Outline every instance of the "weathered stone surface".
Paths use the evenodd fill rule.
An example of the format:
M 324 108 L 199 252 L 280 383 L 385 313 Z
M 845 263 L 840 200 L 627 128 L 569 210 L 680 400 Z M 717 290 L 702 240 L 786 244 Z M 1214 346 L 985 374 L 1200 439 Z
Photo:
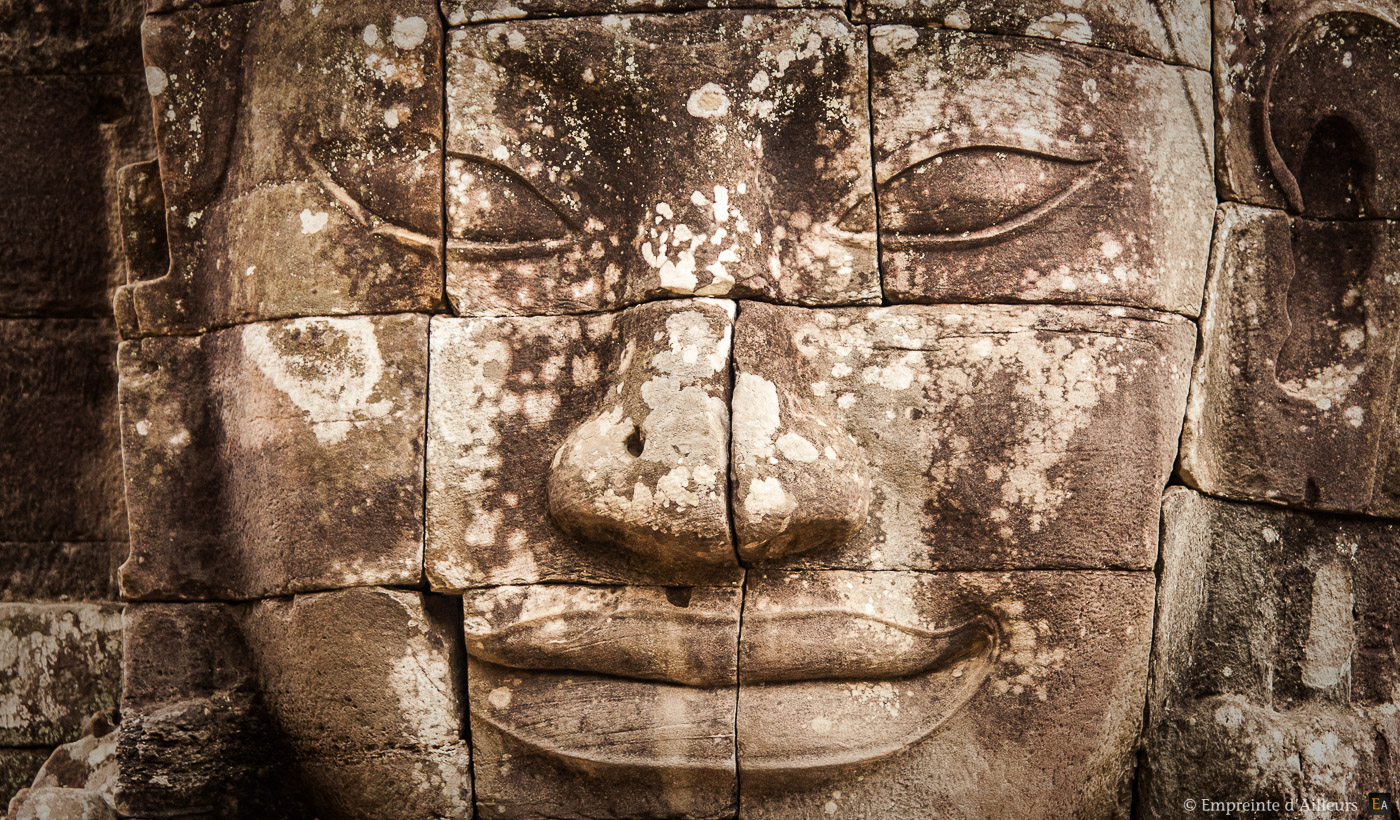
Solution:
M 468 590 L 462 597 L 467 651 L 476 658 L 513 669 L 571 671 L 713 688 L 736 683 L 736 655 L 742 590 L 738 587 L 659 587 L 552 584 Z
M 116 569 L 127 548 L 125 542 L 0 542 L 0 601 L 47 600 L 103 600 L 117 597 Z
M 1353 801 L 1396 781 L 1400 773 L 1392 751 L 1400 737 L 1395 701 L 1400 697 L 1400 645 L 1396 623 L 1400 593 L 1400 524 L 1310 514 L 1207 498 L 1184 488 L 1171 489 L 1164 504 L 1163 571 L 1149 698 L 1147 749 L 1140 804 L 1149 818 L 1179 817 L 1183 799 L 1203 795 L 1246 795 L 1251 799 Z M 1314 816 L 1355 816 L 1356 810 Z
M 878 22 L 932 24 L 949 29 L 1008 35 L 1021 35 L 1119 50 L 1202 69 L 1209 69 L 1211 44 L 1209 18 L 1210 0 L 1080 0 L 1071 3 L 1058 0 L 1023 0 L 1013 3 L 988 0 L 860 0 L 854 5 L 857 19 Z
M 845 8 L 841 0 L 442 0 L 442 10 L 450 26 L 489 21 L 502 21 L 528 17 L 565 17 L 614 13 L 633 13 L 659 11 L 669 12 L 732 8 L 752 9 L 773 8 Z
M 801 510 L 830 508 L 855 492 L 842 478 L 785 486 L 786 460 L 798 474 L 805 461 L 855 461 L 862 450 L 869 470 L 871 499 L 867 522 L 848 542 L 802 552 L 809 543 L 796 539 L 776 555 L 751 554 L 793 568 L 889 569 L 1150 568 L 1155 560 L 1160 494 L 1171 468 L 1186 391 L 1195 326 L 1182 317 L 1121 308 L 1026 306 L 910 306 L 816 311 L 745 302 L 736 324 L 735 521 L 801 520 Z M 821 453 L 823 437 L 854 436 L 847 453 Z M 773 451 L 766 465 L 749 466 L 742 453 Z
M 112 709 L 117 705 L 122 647 L 120 607 L 109 605 L 60 603 L 0 604 L 0 746 L 32 746 L 62 743 L 77 738 L 86 716 L 98 711 Z
M 484 816 L 507 818 L 733 818 L 737 805 L 738 786 L 735 770 L 735 686 L 699 687 L 607 675 L 505 668 L 469 656 L 468 669 L 475 781 L 479 808 Z
M 13 159 L 0 166 L 0 263 L 0 316 L 29 315 L 107 316 L 114 288 L 123 280 L 120 237 L 115 212 L 118 167 L 150 155 L 150 125 L 138 76 L 105 75 L 86 77 L 42 76 L 0 76 L 0 143 Z M 3 60 L 4 42 L 0 33 L 0 56 Z
M 365 584 L 416 584 L 421 578 L 422 538 L 423 426 L 427 373 L 427 317 L 401 316 L 299 319 L 246 325 L 192 337 L 151 338 L 123 343 L 119 357 L 125 464 L 132 525 L 130 557 L 119 575 L 124 595 L 133 598 L 248 597 Z
M 690 585 L 733 573 L 738 566 L 730 539 L 726 488 L 729 436 L 730 351 L 734 304 L 726 301 L 684 300 L 645 304 L 619 313 L 576 317 L 434 318 L 432 328 L 432 399 L 429 410 L 427 575 L 434 588 L 454 591 L 473 586 L 561 581 Z
M 117 781 L 116 732 L 109 713 L 98 713 L 87 720 L 81 737 L 54 750 L 37 773 L 11 801 L 7 817 L 14 819 L 27 818 L 31 820 L 115 820 L 116 816 L 112 805 Z
M 44 787 L 31 790 L 13 815 L 14 820 L 50 820 L 57 817 L 66 820 L 119 820 L 109 804 L 94 792 L 82 789 Z
M 488 817 L 733 817 L 736 784 L 734 772 L 734 704 L 742 590 L 737 586 L 655 587 L 553 584 L 468 590 L 463 600 L 479 806 Z
M 954 573 L 832 572 L 779 573 L 751 572 L 746 597 L 740 667 L 738 738 L 742 816 L 768 820 L 830 816 L 983 818 L 1000 815 L 1011 804 L 1018 818 L 1125 817 L 1152 633 L 1153 579 L 1150 573 L 1072 572 Z
M 141 62 L 138 30 L 142 8 L 140 0 L 18 0 L 7 3 L 0 15 L 0 75 L 43 74 L 140 73 Z M 34 159 L 37 155 L 31 154 L 24 159 Z
M 278 3 L 263 1 L 152 17 L 143 26 L 147 82 L 155 115 L 171 257 L 170 274 L 155 281 L 135 282 L 119 293 L 119 313 L 136 319 L 125 335 L 196 331 L 237 322 L 295 316 L 429 309 L 441 302 L 441 222 L 442 36 L 435 2 L 388 3 L 353 0 Z
M 1198 312 L 1214 202 L 1209 78 L 1205 73 L 1090 48 L 900 26 L 880 26 L 872 29 L 872 99 L 885 295 L 896 302 L 982 302 L 1028 301 L 1133 305 L 1194 315 Z
M 1400 292 L 1390 280 L 1400 261 L 1400 224 L 1376 221 L 1348 222 L 1294 218 L 1276 210 L 1229 204 L 1221 206 L 1202 323 L 1202 339 L 1181 446 L 1181 474 L 1192 487 L 1242 500 L 1266 500 L 1325 509 L 1393 515 L 1400 511 L 1400 448 L 1391 432 L 1396 410 L 1395 362 L 1400 343 Z
M 311 790 L 318 813 L 348 818 L 456 818 L 471 814 L 472 790 L 463 698 L 458 691 L 464 677 L 458 602 L 419 593 L 378 588 L 359 588 L 249 604 L 242 626 L 256 666 L 259 688 L 275 726 L 290 742 L 304 785 Z
M 666 295 L 754 297 L 807 304 L 878 303 L 880 291 L 874 255 L 864 37 L 838 14 L 823 12 L 712 12 L 673 16 L 637 16 L 513 22 L 452 31 L 448 62 L 447 272 L 449 297 L 462 314 L 543 314 L 597 310 Z
M 0 406 L 0 474 L 8 478 L 0 488 L 0 541 L 118 540 L 126 536 L 116 406 L 117 380 L 113 362 L 116 339 L 110 323 L 96 320 L 0 319 L 0 383 L 6 400 Z
M 293 777 L 287 772 L 285 742 L 273 735 L 257 694 L 251 659 L 237 624 L 237 607 L 227 604 L 131 604 L 124 611 L 125 658 L 123 663 L 122 722 L 118 737 L 119 778 L 114 803 L 124 816 L 149 817 L 182 816 L 229 818 L 263 816 L 302 817 L 302 794 L 282 787 Z
M 127 282 L 157 279 L 168 274 L 170 262 L 168 237 L 165 225 L 165 200 L 160 176 L 158 160 L 152 159 L 125 166 L 119 170 L 117 212 L 121 235 Z M 119 312 L 117 319 L 120 327 L 135 327 L 138 318 L 121 313 L 131 306 L 129 300 L 123 300 L 113 305 Z
M 127 680 L 121 743 L 122 769 L 118 803 L 124 814 L 151 816 L 201 812 L 217 817 L 449 818 L 470 815 L 471 791 L 461 687 L 464 677 L 457 602 L 400 590 L 360 588 L 243 604 L 136 604 L 129 608 Z
M 1221 0 L 1215 4 L 1213 70 L 1217 89 L 1217 177 L 1223 198 L 1278 207 L 1315 216 L 1400 216 L 1400 149 L 1394 125 L 1400 111 L 1400 5 L 1392 0 L 1367 0 L 1361 3 L 1312 3 L 1299 0 L 1262 4 L 1248 0 Z

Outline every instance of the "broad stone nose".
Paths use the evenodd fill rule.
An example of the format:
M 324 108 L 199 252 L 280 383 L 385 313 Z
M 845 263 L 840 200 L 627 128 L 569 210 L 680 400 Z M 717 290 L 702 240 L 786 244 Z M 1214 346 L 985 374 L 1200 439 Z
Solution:
M 629 549 L 650 566 L 673 568 L 737 565 L 729 528 L 727 483 L 729 435 L 730 356 L 734 303 L 702 299 L 654 303 L 632 308 L 619 316 L 613 383 L 600 410 L 571 433 L 554 456 L 548 478 L 549 509 L 556 524 L 578 538 Z

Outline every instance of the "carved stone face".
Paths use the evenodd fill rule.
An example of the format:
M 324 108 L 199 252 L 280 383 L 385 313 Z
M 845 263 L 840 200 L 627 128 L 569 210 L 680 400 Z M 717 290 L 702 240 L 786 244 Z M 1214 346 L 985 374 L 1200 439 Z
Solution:
M 485 816 L 703 817 L 921 816 L 932 812 L 1108 815 L 1126 789 L 1146 684 L 1160 504 L 1184 414 L 1215 202 L 1204 8 L 1155 19 L 1115 2 L 1012 20 L 1005 12 L 874 4 L 852 23 L 841 9 L 697 10 L 653 2 L 613 17 L 611 4 L 448 5 L 445 30 L 433 4 L 352 0 L 259 0 L 148 17 L 145 32 L 172 267 L 122 290 L 122 393 L 132 553 L 121 580 L 131 599 L 207 603 L 134 605 L 129 644 L 175 617 L 228 644 L 252 712 L 289 742 L 310 811 L 349 816 L 459 816 L 474 794 Z M 128 688 L 135 738 L 173 693 Z M 132 801 L 165 799 L 148 784 Z

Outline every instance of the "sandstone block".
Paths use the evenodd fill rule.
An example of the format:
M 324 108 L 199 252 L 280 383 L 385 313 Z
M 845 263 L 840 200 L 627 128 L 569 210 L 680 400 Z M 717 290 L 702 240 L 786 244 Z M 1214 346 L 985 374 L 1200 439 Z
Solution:
M 7 237 L 0 247 L 0 310 L 5 316 L 48 315 L 108 317 L 114 288 L 124 280 L 119 229 L 115 216 L 118 168 L 150 154 L 150 127 L 139 79 L 133 75 L 47 76 L 0 76 L 0 104 L 7 113 L 0 123 L 0 142 L 15 160 L 0 166 L 0 233 Z M 0 63 L 4 60 L 6 46 L 4 33 L 0 33 Z
M 128 548 L 125 542 L 0 542 L 0 601 L 40 600 L 107 600 L 117 597 L 116 568 Z
M 904 26 L 873 28 L 871 63 L 876 175 L 885 293 L 896 302 L 1050 302 L 1130 305 L 1194 315 L 1198 312 L 1215 196 L 1211 175 L 1210 81 L 1205 73 L 1097 49 Z
M 1147 817 L 1176 817 L 1183 798 L 1205 794 L 1246 794 L 1256 799 L 1352 800 L 1393 781 L 1400 774 L 1390 750 L 1400 735 L 1395 703 L 1400 690 L 1400 649 L 1395 622 L 1400 591 L 1397 523 L 1313 514 L 1214 499 L 1183 488 L 1172 488 L 1164 502 L 1163 571 L 1149 701 L 1143 799 Z
M 401 316 L 302 319 L 252 324 L 192 337 L 151 338 L 123 343 L 119 358 L 127 494 L 131 509 L 131 553 L 119 576 L 128 598 L 241 598 L 362 584 L 415 584 L 421 579 L 423 455 L 422 429 L 427 377 L 427 317 Z
M 1182 475 L 1192 487 L 1242 500 L 1272 501 L 1321 509 L 1393 515 L 1400 510 L 1400 452 L 1391 433 L 1396 409 L 1395 362 L 1400 343 L 1400 294 L 1390 280 L 1400 260 L 1400 223 L 1374 221 L 1318 220 L 1292 217 L 1278 210 L 1230 204 L 1221 206 L 1202 323 L 1202 346 L 1195 370 L 1181 446 Z
M 438 305 L 441 297 L 441 223 L 442 35 L 435 2 L 391 3 L 351 0 L 282 3 L 264 1 L 148 17 L 143 29 L 147 84 L 155 117 L 171 260 L 167 276 L 131 284 L 118 294 L 119 312 L 136 317 L 127 335 L 196 332 L 233 323 L 296 316 L 424 310 Z
M 498 666 L 469 656 L 468 673 L 477 800 L 483 814 L 505 818 L 559 817 L 588 818 L 718 818 L 735 816 L 738 789 L 735 771 L 735 686 L 701 687 L 597 674 L 517 669 Z
M 138 73 L 141 67 L 138 31 L 142 9 L 139 0 L 26 0 L 8 4 L 0 28 L 0 75 Z M 37 159 L 36 154 L 27 154 L 25 160 Z
M 66 820 L 119 820 L 110 805 L 94 792 L 83 789 L 48 787 L 31 789 L 14 816 L 14 820 L 49 820 L 54 817 Z
M 726 485 L 729 439 L 729 363 L 734 305 L 730 301 L 684 300 L 646 304 L 618 313 L 574 317 L 434 318 L 432 326 L 432 399 L 429 410 L 427 574 L 435 589 L 457 591 L 468 587 L 558 581 L 690 585 L 736 577 L 737 563 L 730 539 Z
M 0 489 L 0 541 L 119 540 L 126 536 L 116 407 L 112 404 L 118 387 L 113 361 L 116 338 L 110 323 L 94 320 L 44 319 L 0 320 L 0 384 L 4 384 L 6 401 L 0 407 L 0 473 L 9 478 Z
M 1013 804 L 1017 818 L 1126 816 L 1151 638 L 1153 578 L 1149 573 L 1085 572 L 936 573 L 826 571 L 794 573 L 755 571 L 748 580 L 740 653 L 738 748 L 742 816 L 769 820 L 826 816 L 986 818 Z
M 865 38 L 840 15 L 828 12 L 706 11 L 680 17 L 655 15 L 513 22 L 453 30 L 448 45 L 447 290 L 454 305 L 463 315 L 548 314 L 611 309 L 641 300 L 678 295 L 753 297 L 802 304 L 879 303 L 868 136 Z
M 413 592 L 375 588 L 358 588 L 248 604 L 241 624 L 256 667 L 259 689 L 274 725 L 287 740 L 318 812 L 346 818 L 456 818 L 471 814 L 472 790 L 464 699 L 459 693 L 465 676 L 456 602 Z
M 469 814 L 472 799 L 463 700 L 458 693 L 464 679 L 457 602 L 413 592 L 376 588 L 359 588 L 241 604 L 135 604 L 130 608 L 128 678 L 120 750 L 122 765 L 118 805 L 126 815 L 165 816 L 177 811 L 220 817 L 456 818 Z
M 1400 217 L 1400 151 L 1393 125 L 1400 113 L 1400 7 L 1394 0 L 1367 0 L 1358 4 L 1310 3 L 1299 0 L 1261 4 L 1239 0 L 1220 0 L 1215 10 L 1213 71 L 1216 85 L 1217 177 L 1223 198 L 1288 209 L 1317 217 Z
M 985 0 L 862 0 L 855 5 L 855 14 L 861 21 L 924 24 L 958 30 L 1005 35 L 1020 35 L 1112 49 L 1208 70 L 1211 44 L 1208 0 L 1082 0 L 1073 4 L 1050 0 L 1011 3 Z
M 442 10 L 450 26 L 498 20 L 503 21 L 526 17 L 567 17 L 613 13 L 670 12 L 723 8 L 760 9 L 765 8 L 844 8 L 839 0 L 760 0 L 756 3 L 745 0 L 635 0 L 442 0 Z
M 10 803 L 8 818 L 26 817 L 35 820 L 54 820 L 72 818 L 91 820 L 115 820 L 116 816 L 112 807 L 113 796 L 117 781 L 116 733 L 109 713 L 97 713 L 85 723 L 82 736 L 55 749 L 31 781 L 24 783 L 28 790 L 18 793 Z
M 506 817 L 732 817 L 737 785 L 734 772 L 734 704 L 742 590 L 736 586 L 654 587 L 550 584 L 467 590 L 463 598 L 478 805 L 485 814 Z
M 122 645 L 120 608 L 112 605 L 23 603 L 0 605 L 0 670 L 0 746 L 35 746 L 62 743 L 77 738 L 84 721 L 91 713 L 115 708 L 118 699 Z
M 191 816 L 205 818 L 234 818 L 260 814 L 297 818 L 303 806 L 299 792 L 282 788 L 287 780 L 285 744 L 270 731 L 268 719 L 257 694 L 250 654 L 238 626 L 238 609 L 231 604 L 128 604 L 124 616 L 125 659 L 123 664 L 122 721 L 118 736 L 119 779 L 113 801 L 124 817 Z
M 772 567 L 823 569 L 1149 569 L 1155 560 L 1160 494 L 1171 469 L 1186 390 L 1195 327 L 1178 316 L 1119 308 L 1028 306 L 903 306 L 873 309 L 808 310 L 745 302 L 735 327 L 734 503 L 741 553 L 751 546 L 744 541 L 745 522 L 779 534 L 808 520 L 836 520 L 825 511 L 836 510 L 846 525 L 857 517 L 848 505 L 867 469 L 870 503 L 863 525 L 844 544 L 797 537 L 767 553 L 761 544 L 746 556 Z M 802 478 L 814 465 L 831 473 L 811 482 Z M 824 443 L 846 437 L 843 451 Z

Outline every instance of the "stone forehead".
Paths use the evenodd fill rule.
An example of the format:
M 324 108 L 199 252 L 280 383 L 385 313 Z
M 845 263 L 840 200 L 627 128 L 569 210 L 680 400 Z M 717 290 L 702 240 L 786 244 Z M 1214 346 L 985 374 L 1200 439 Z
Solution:
M 153 94 L 170 236 L 172 267 L 124 287 L 116 300 L 125 336 L 186 332 L 286 316 L 441 309 L 442 296 L 464 315 L 551 314 L 606 310 L 669 296 L 723 296 L 805 304 L 1011 300 L 1131 304 L 1192 314 L 1209 196 L 1209 127 L 1189 112 L 1204 110 L 1201 73 L 1057 38 L 1000 37 L 945 29 L 853 25 L 839 12 L 820 9 L 762 9 L 550 18 L 525 9 L 525 18 L 444 30 L 431 5 L 384 10 L 369 4 L 259 1 L 153 15 L 145 25 L 148 85 Z M 1070 224 L 1085 235 L 1062 248 L 993 249 L 980 264 L 955 248 L 883 249 L 884 287 L 875 257 L 877 228 L 894 237 L 899 226 L 875 223 L 876 201 L 895 194 L 874 185 L 972 136 L 1011 151 L 1044 152 L 1051 163 L 1090 163 L 1094 179 L 987 203 L 983 208 L 1046 208 L 1044 224 L 1015 227 L 1021 235 L 1060 236 Z M 362 288 L 352 271 L 372 268 L 375 287 Z M 1205 153 L 1160 150 L 1200 142 Z M 439 289 L 444 253 L 447 287 Z M 1001 32 L 973 22 L 971 31 Z

